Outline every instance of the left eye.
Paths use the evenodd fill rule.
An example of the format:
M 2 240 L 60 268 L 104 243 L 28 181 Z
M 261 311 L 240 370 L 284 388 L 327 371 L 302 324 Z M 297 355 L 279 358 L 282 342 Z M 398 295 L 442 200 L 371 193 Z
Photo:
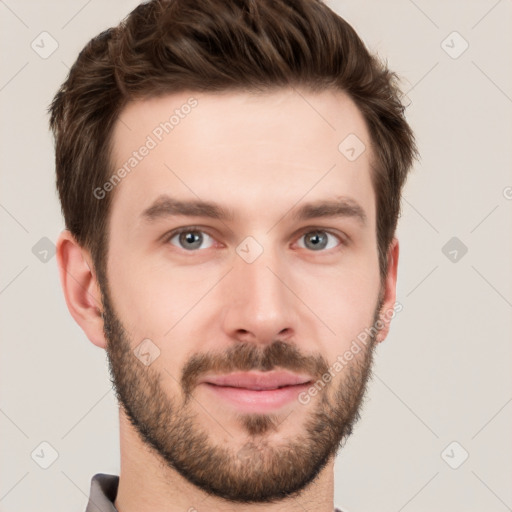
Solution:
M 334 235 L 326 231 L 322 230 L 316 230 L 305 233 L 301 236 L 299 240 L 305 239 L 305 245 L 299 245 L 300 247 L 308 249 L 312 249 L 315 251 L 326 249 L 330 249 L 335 247 L 341 243 L 340 239 Z M 330 243 L 328 237 L 332 238 L 334 242 Z
M 176 233 L 167 240 L 172 243 L 173 239 L 177 239 L 180 247 L 186 250 L 193 250 L 200 249 L 202 245 L 205 241 L 210 242 L 208 246 L 201 248 L 206 249 L 212 246 L 214 241 L 212 237 L 211 237 L 203 231 L 190 229 L 187 229 Z

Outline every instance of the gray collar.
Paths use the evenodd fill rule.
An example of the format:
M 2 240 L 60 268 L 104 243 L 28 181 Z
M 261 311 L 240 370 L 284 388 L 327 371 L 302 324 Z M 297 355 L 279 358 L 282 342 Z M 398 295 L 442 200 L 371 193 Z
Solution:
M 89 501 L 85 512 L 118 512 L 114 505 L 117 493 L 119 481 L 119 476 L 99 473 L 94 475 L 91 482 Z

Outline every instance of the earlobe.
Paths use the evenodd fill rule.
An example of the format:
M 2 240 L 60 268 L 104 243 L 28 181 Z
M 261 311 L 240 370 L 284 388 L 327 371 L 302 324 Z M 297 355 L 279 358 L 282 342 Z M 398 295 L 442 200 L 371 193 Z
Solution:
M 100 290 L 89 253 L 79 245 L 69 230 L 64 230 L 60 233 L 57 243 L 56 255 L 59 268 L 60 281 L 68 308 L 72 316 L 82 329 L 92 343 L 101 348 L 106 348 L 106 342 L 103 331 L 102 307 Z
M 394 314 L 390 313 L 394 311 L 394 307 L 396 300 L 396 293 L 397 271 L 399 255 L 399 243 L 398 238 L 394 237 L 388 250 L 388 264 L 387 273 L 384 284 L 383 295 L 383 301 L 380 313 L 380 317 L 381 321 L 384 325 L 377 335 L 376 342 L 382 342 L 387 337 L 390 327 L 390 323 Z

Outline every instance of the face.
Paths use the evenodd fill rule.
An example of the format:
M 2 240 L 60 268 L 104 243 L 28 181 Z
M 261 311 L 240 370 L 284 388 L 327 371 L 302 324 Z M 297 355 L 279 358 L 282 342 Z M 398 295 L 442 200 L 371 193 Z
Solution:
M 166 465 L 203 490 L 235 502 L 266 502 L 301 490 L 315 479 L 353 430 L 370 373 L 375 336 L 358 345 L 359 351 L 350 350 L 360 335 L 376 323 L 382 305 L 376 236 L 375 197 L 370 176 L 370 140 L 362 117 L 355 105 L 341 92 L 308 93 L 285 89 L 260 95 L 246 93 L 214 94 L 185 93 L 131 103 L 121 114 L 113 139 L 115 169 L 126 169 L 115 187 L 111 210 L 106 282 L 101 283 L 105 335 L 110 368 L 122 410 L 136 431 Z M 219 377 L 246 371 L 251 377 L 295 377 L 295 384 L 272 390 L 268 380 L 221 382 Z M 367 147 L 354 161 L 338 148 L 341 142 L 352 133 Z

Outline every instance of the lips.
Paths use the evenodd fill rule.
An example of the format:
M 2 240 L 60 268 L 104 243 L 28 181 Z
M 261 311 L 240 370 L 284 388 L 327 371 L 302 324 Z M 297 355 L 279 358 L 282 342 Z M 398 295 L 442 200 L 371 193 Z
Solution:
M 303 374 L 296 374 L 284 371 L 276 372 L 238 372 L 225 375 L 216 375 L 204 377 L 201 382 L 217 386 L 239 388 L 258 391 L 274 390 L 280 388 L 290 386 L 303 385 L 312 381 L 311 376 Z

